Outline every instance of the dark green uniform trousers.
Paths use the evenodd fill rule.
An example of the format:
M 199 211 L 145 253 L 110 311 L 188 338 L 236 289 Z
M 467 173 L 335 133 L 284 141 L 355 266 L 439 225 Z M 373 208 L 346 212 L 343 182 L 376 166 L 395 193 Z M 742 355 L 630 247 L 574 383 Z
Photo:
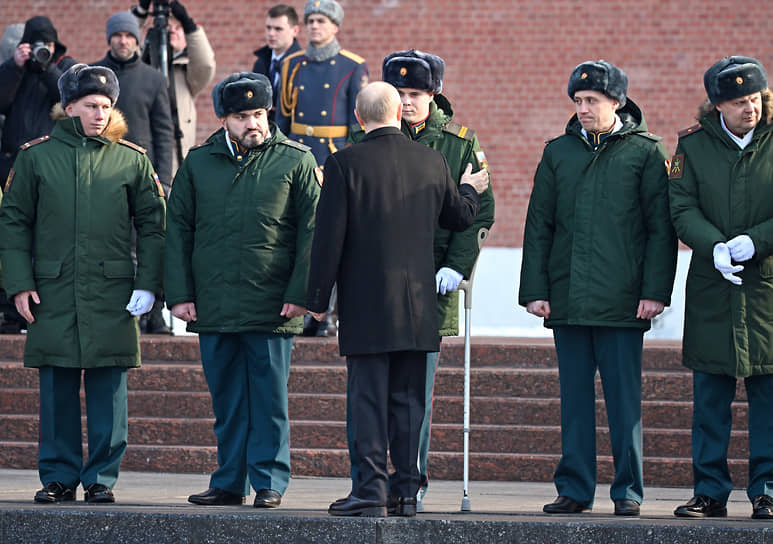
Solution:
M 210 486 L 238 494 L 249 495 L 250 485 L 256 490 L 272 489 L 283 495 L 289 483 L 290 471 L 290 450 L 287 381 L 289 377 L 292 336 L 250 332 L 237 333 L 199 334 L 199 340 L 203 367 L 211 396 L 215 419 L 214 430 L 217 440 L 218 469 L 211 475 Z
M 40 424 L 38 465 L 41 482 L 45 485 L 52 482 L 59 482 L 74 490 L 81 482 L 84 488 L 97 483 L 113 488 L 117 480 L 121 461 L 127 445 L 128 425 L 127 390 L 127 367 L 105 367 L 86 369 L 45 366 L 39 368 L 40 384 Z M 87 416 L 88 458 L 83 463 L 80 396 L 81 373 L 83 373 Z
M 736 394 L 736 378 L 728 375 L 717 375 L 693 371 L 693 384 L 694 406 L 693 414 L 692 441 L 694 493 L 706 495 L 726 505 L 732 487 L 732 483 L 727 462 L 727 456 L 732 425 L 731 404 Z M 758 375 L 744 378 L 748 401 L 749 455 L 749 482 L 746 492 L 750 500 L 761 494 L 773 496 L 773 375 Z
M 611 500 L 630 499 L 641 503 L 643 497 L 641 406 L 641 365 L 643 329 L 616 327 L 558 326 L 553 329 L 559 368 L 561 407 L 562 456 L 554 475 L 554 481 L 559 495 L 569 497 L 589 508 L 593 505 L 597 475 L 596 464 L 596 444 L 595 375 L 598 368 L 603 388 L 615 470 L 615 475 L 610 491 Z

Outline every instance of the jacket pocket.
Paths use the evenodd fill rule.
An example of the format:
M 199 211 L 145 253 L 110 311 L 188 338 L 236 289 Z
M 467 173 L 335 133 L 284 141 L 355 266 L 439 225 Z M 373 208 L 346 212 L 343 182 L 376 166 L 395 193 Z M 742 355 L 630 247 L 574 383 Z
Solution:
M 36 278 L 51 279 L 57 278 L 60 276 L 62 267 L 62 261 L 40 260 L 35 260 L 34 265 L 34 274 Z
M 107 260 L 103 262 L 103 273 L 106 278 L 133 278 L 135 274 L 134 266 L 131 260 Z

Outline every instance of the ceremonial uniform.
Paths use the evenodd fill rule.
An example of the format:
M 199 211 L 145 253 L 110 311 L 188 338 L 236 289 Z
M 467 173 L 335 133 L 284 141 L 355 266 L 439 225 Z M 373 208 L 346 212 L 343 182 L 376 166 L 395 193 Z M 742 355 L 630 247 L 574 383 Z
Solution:
M 354 116 L 355 98 L 360 89 L 368 83 L 368 69 L 364 58 L 341 48 L 337 53 L 323 60 L 314 60 L 308 56 L 306 50 L 296 52 L 284 60 L 281 73 L 280 94 L 276 106 L 276 121 L 280 129 L 292 139 L 310 147 L 318 165 L 323 165 L 328 155 L 344 147 L 350 130 L 359 126 Z
M 108 127 L 99 136 L 85 136 L 80 117 L 67 117 L 60 108 L 52 134 L 22 146 L 8 181 L 0 210 L 1 258 L 6 289 L 11 296 L 28 291 L 37 291 L 41 302 L 33 306 L 24 355 L 25 366 L 40 368 L 40 446 L 38 464 L 42 484 L 60 483 L 69 494 L 35 496 L 38 503 L 74 499 L 74 490 L 81 482 L 85 490 L 94 483 L 110 489 L 115 484 L 127 442 L 126 369 L 141 366 L 137 320 L 125 308 L 134 290 L 161 292 L 165 208 L 158 179 L 143 149 L 119 138 L 127 131 L 121 113 L 113 109 Z M 82 374 L 85 386 L 88 434 L 88 459 L 83 463 L 79 390 Z M 63 80 L 76 69 L 106 79 L 110 75 L 117 90 L 116 77 L 105 68 L 89 68 L 80 63 L 64 74 Z M 136 229 L 137 270 L 132 262 L 132 224 Z M 92 88 L 79 94 L 95 94 Z
M 178 172 L 169 202 L 168 240 L 165 259 L 167 299 L 173 313 L 177 304 L 194 303 L 198 319 L 188 322 L 188 330 L 199 333 L 202 362 L 212 398 L 218 449 L 218 468 L 211 476 L 209 488 L 219 490 L 219 498 L 243 500 L 251 486 L 258 492 L 284 494 L 290 478 L 289 424 L 287 391 L 293 335 L 302 332 L 302 318 L 280 316 L 284 303 L 304 306 L 315 211 L 322 178 L 307 147 L 287 139 L 271 122 L 269 136 L 255 148 L 242 150 L 223 128 L 217 131 L 201 146 L 191 149 Z M 219 119 L 244 110 L 269 109 L 272 93 L 267 77 L 251 73 L 230 75 L 213 88 L 213 101 Z M 197 504 L 220 504 L 207 493 L 189 498 Z M 258 504 L 254 506 L 277 506 L 279 500 Z
M 603 385 L 615 472 L 609 493 L 618 515 L 637 515 L 643 498 L 641 419 L 641 361 L 643 333 L 650 328 L 650 319 L 636 316 L 644 300 L 669 305 L 676 265 L 677 241 L 669 219 L 666 171 L 667 156 L 659 137 L 649 133 L 641 110 L 626 94 L 627 78 L 622 70 L 604 61 L 579 64 L 570 77 L 569 96 L 574 99 L 579 91 L 594 92 L 594 101 L 607 98 L 613 124 L 596 133 L 585 129 L 576 113 L 570 120 L 564 134 L 547 143 L 536 172 L 525 225 L 519 299 L 524 307 L 537 300 L 550 303 L 544 326 L 553 329 L 558 360 L 561 395 L 562 456 L 553 477 L 559 498 L 542 509 L 548 513 L 576 513 L 593 506 L 596 482 L 596 411 L 594 378 L 598 369 Z M 580 113 L 585 94 L 576 105 Z
M 712 104 L 729 101 L 739 96 L 748 96 L 762 89 L 761 119 L 743 141 L 730 135 L 715 107 L 703 107 L 698 125 L 680 132 L 676 151 L 671 161 L 669 180 L 671 215 L 679 238 L 692 249 L 686 287 L 683 345 L 683 365 L 693 370 L 694 405 L 692 439 L 694 490 L 696 498 L 705 496 L 716 502 L 701 508 L 686 505 L 677 509 L 676 515 L 716 515 L 724 510 L 732 488 L 727 456 L 732 423 L 731 404 L 735 397 L 737 378 L 744 378 L 748 398 L 749 464 L 748 498 L 752 501 L 757 497 L 773 495 L 773 428 L 770 415 L 773 410 L 773 229 L 773 97 L 759 78 L 764 72 L 745 57 L 731 57 L 715 64 L 715 72 L 726 69 L 719 99 L 711 94 L 712 79 L 718 76 L 707 73 L 707 87 Z M 732 262 L 744 268 L 734 274 L 743 282 L 732 284 L 716 267 L 714 253 L 717 247 L 741 235 L 752 239 L 754 255 L 747 260 L 734 255 Z M 765 514 L 754 517 L 770 517 L 772 501 Z M 741 81 L 736 92 L 736 77 Z

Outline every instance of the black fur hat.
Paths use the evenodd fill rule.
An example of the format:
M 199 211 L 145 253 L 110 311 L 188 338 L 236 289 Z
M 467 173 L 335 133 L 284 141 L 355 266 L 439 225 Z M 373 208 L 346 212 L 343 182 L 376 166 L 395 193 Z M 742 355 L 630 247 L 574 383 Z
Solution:
M 568 96 L 573 99 L 577 91 L 586 90 L 597 91 L 619 102 L 621 107 L 625 106 L 628 82 L 628 78 L 624 71 L 603 59 L 596 61 L 587 61 L 575 67 L 570 77 L 568 87 Z
M 82 97 L 93 94 L 99 94 L 108 97 L 114 105 L 119 95 L 119 83 L 117 77 L 110 68 L 99 66 L 90 66 L 80 63 L 72 66 L 59 77 L 58 84 L 62 106 L 66 106 Z
M 704 84 L 710 103 L 716 104 L 764 90 L 768 87 L 766 72 L 759 60 L 750 57 L 738 56 L 733 56 L 722 59 L 709 68 L 704 75 Z
M 412 49 L 393 53 L 385 57 L 382 66 L 382 80 L 398 88 L 412 88 L 427 91 L 433 93 L 438 93 L 442 91 L 442 87 L 445 64 L 441 57 Z
M 262 74 L 258 74 L 251 72 L 240 72 L 231 74 L 215 85 L 212 91 L 213 106 L 217 117 L 222 118 L 231 113 L 260 108 L 270 109 L 272 105 L 272 87 L 267 77 Z

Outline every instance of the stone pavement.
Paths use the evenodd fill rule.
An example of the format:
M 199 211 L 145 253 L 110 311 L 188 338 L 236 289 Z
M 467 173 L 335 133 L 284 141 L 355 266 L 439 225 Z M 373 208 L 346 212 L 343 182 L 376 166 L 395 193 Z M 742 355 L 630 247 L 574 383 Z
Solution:
M 458 481 L 434 481 L 425 499 L 425 513 L 413 518 L 366 519 L 334 518 L 325 513 L 330 502 L 349 493 L 349 480 L 332 478 L 293 478 L 280 508 L 273 510 L 254 509 L 250 499 L 246 506 L 202 507 L 186 503 L 187 496 L 208 487 L 208 475 L 123 472 L 114 491 L 118 501 L 115 505 L 85 505 L 80 488 L 77 503 L 51 506 L 33 504 L 32 496 L 40 486 L 36 471 L 1 469 L 0 478 L 0 544 L 23 542 L 272 542 L 366 542 L 385 543 L 419 541 L 424 543 L 489 542 L 571 542 L 575 543 L 660 542 L 764 543 L 773 541 L 773 522 L 750 520 L 751 508 L 742 490 L 735 490 L 728 505 L 728 519 L 686 520 L 673 517 L 672 510 L 691 496 L 691 490 L 683 488 L 647 488 L 641 518 L 613 517 L 608 485 L 598 487 L 594 512 L 568 516 L 548 516 L 541 512 L 542 505 L 555 497 L 553 484 L 513 482 L 469 482 L 471 512 L 461 513 L 462 483 Z

